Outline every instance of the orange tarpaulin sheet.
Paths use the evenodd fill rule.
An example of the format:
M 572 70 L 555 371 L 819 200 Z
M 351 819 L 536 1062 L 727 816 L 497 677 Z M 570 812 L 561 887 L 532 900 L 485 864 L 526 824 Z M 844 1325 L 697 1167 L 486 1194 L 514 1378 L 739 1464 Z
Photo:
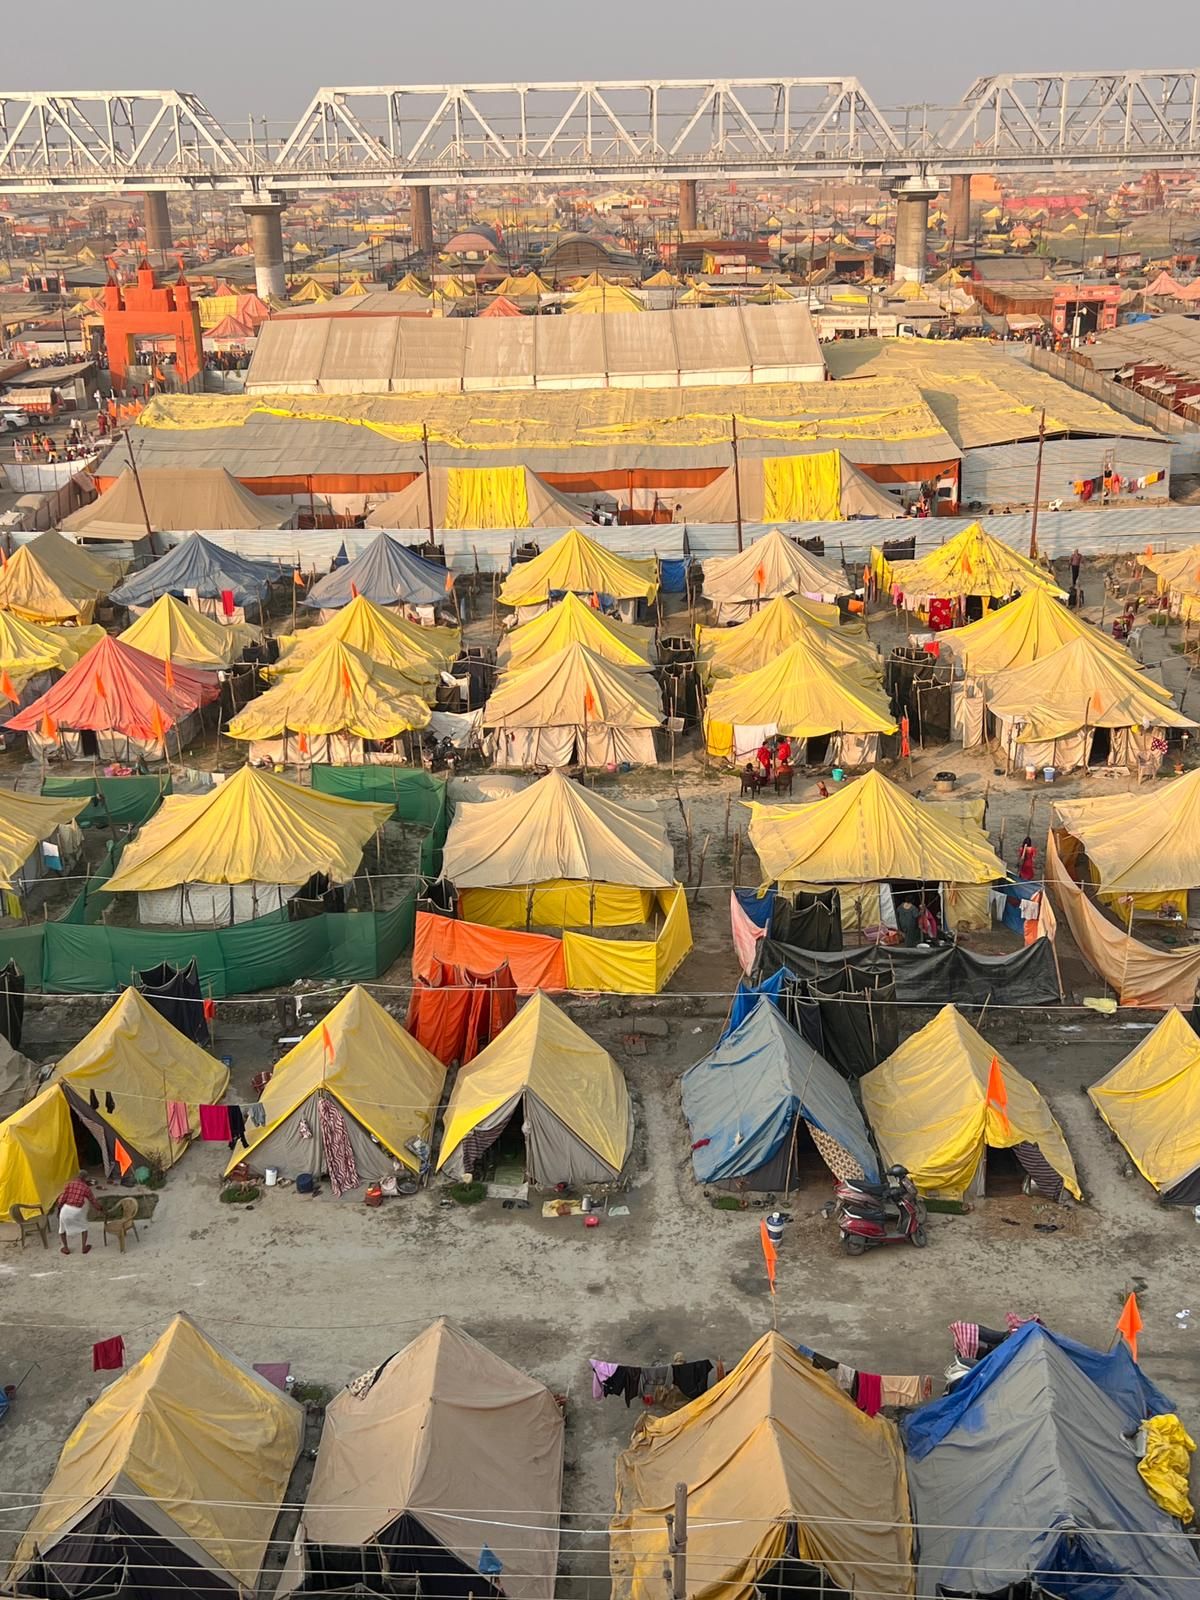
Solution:
M 542 935 L 495 929 L 426 912 L 417 912 L 412 963 L 413 977 L 431 978 L 437 971 L 436 962 L 471 968 L 475 972 L 488 972 L 507 962 L 519 993 L 527 994 L 539 989 L 559 992 L 567 987 L 562 941 Z
M 410 997 L 405 1029 L 447 1066 L 456 1061 L 465 1065 L 489 1043 L 516 1014 L 516 986 L 507 962 L 491 973 L 480 974 L 435 960 L 427 977 L 418 978 Z

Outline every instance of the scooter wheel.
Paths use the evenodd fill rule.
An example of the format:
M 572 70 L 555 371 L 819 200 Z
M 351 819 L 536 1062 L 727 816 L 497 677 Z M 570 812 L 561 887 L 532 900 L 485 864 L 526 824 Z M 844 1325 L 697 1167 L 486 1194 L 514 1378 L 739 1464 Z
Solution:
M 918 1248 L 924 1248 L 928 1243 L 928 1235 L 925 1227 L 922 1223 L 915 1231 L 911 1237 L 913 1245 Z
M 844 1252 L 851 1256 L 859 1256 L 865 1253 L 867 1249 L 867 1241 L 859 1235 L 851 1234 L 844 1234 L 841 1241 Z

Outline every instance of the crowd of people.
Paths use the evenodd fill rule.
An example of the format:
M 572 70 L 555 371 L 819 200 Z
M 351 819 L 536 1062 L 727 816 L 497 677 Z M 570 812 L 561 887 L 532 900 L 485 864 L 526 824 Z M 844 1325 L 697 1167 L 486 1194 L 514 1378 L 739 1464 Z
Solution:
M 47 433 L 36 430 L 13 440 L 14 463 L 44 464 L 49 465 L 64 461 L 89 461 L 110 431 L 110 422 L 105 412 L 101 411 L 94 428 L 83 420 L 72 420 L 65 440 L 56 441 Z

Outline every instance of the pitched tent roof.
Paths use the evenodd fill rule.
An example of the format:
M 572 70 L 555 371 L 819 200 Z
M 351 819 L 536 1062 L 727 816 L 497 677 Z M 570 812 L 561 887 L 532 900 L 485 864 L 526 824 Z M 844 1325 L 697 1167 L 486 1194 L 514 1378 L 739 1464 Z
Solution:
M 365 520 L 369 528 L 428 530 L 430 491 L 432 495 L 434 528 L 467 529 L 569 528 L 579 519 L 580 509 L 525 466 L 464 467 L 432 467 L 430 484 L 423 472 L 401 491 L 378 504 Z
M 820 561 L 775 528 L 767 534 L 732 556 L 709 560 L 704 563 L 704 594 L 716 605 L 766 601 L 777 595 L 801 595 L 810 599 L 830 601 L 851 589 L 852 585 L 839 569 Z
M 251 700 L 225 727 L 229 737 L 242 740 L 268 740 L 290 732 L 316 736 L 344 732 L 361 739 L 382 740 L 430 725 L 430 709 L 421 695 L 422 683 L 394 668 L 384 666 L 338 639 L 332 639 L 298 672 L 285 674 L 272 688 Z
M 884 1165 L 903 1164 L 921 1192 L 962 1198 L 970 1188 L 987 1147 L 1007 1149 L 1024 1144 L 1035 1146 L 1076 1199 L 1082 1198 L 1073 1162 L 1062 1132 L 1037 1088 L 1006 1060 L 963 1018 L 954 1005 L 945 1005 L 928 1024 L 902 1043 L 881 1065 L 858 1080 L 864 1109 L 875 1133 Z M 1003 1109 L 988 1100 L 989 1077 L 993 1061 L 998 1063 L 1008 1102 Z
M 324 1018 L 281 1058 L 261 1094 L 266 1125 L 246 1129 L 252 1140 L 249 1151 L 236 1151 L 229 1163 L 229 1171 L 245 1158 L 257 1170 L 270 1161 L 278 1132 L 300 1114 L 317 1093 L 328 1093 L 397 1160 L 416 1173 L 422 1164 L 406 1146 L 415 1138 L 429 1144 L 447 1069 L 393 1018 L 361 985 L 355 985 Z
M 307 664 L 333 640 L 339 640 L 386 667 L 394 668 L 404 675 L 434 685 L 441 669 L 453 663 L 461 648 L 461 629 L 437 626 L 429 629 L 407 621 L 397 611 L 381 607 L 360 593 L 325 622 L 281 638 L 281 657 L 272 670 L 277 673 L 295 672 Z
M 524 886 L 558 879 L 597 882 L 650 889 L 670 887 L 674 880 L 674 855 L 665 824 L 659 817 L 633 811 L 569 779 L 557 768 L 517 795 L 457 806 L 443 849 L 443 874 L 459 888 Z
M 896 726 L 880 688 L 863 683 L 861 676 L 827 666 L 820 645 L 798 637 L 772 660 L 750 673 L 718 681 L 709 691 L 705 719 L 709 752 L 724 754 L 733 750 L 733 726 L 774 726 L 780 733 L 802 739 L 834 732 L 892 733 Z
M 1128 650 L 1061 603 L 1045 587 L 1034 586 L 995 612 L 989 612 L 973 623 L 938 633 L 941 649 L 952 651 L 968 674 L 981 676 L 1023 666 L 1042 658 L 1081 637 L 1087 637 L 1108 654 L 1135 667 Z M 1146 684 L 1161 695 L 1168 693 L 1148 678 Z
M 978 522 L 972 524 L 941 546 L 912 561 L 893 562 L 890 567 L 891 583 L 910 599 L 919 600 L 931 597 L 999 597 L 1041 586 L 1057 597 L 1065 597 L 1050 573 L 984 530 Z
M 199 670 L 218 670 L 240 660 L 243 652 L 258 636 L 257 630 L 242 624 L 220 622 L 187 605 L 171 593 L 164 593 L 118 637 L 122 642 L 159 659 Z
M 1194 1205 L 1200 1201 L 1200 1039 L 1177 1008 L 1172 1007 L 1151 1032 L 1105 1076 L 1088 1088 L 1089 1097 L 1140 1172 L 1159 1193 L 1162 1203 Z
M 68 588 L 68 592 L 93 592 L 101 596 L 108 590 L 120 569 L 119 564 L 114 560 L 83 548 L 57 531 L 47 530 L 22 547 L 31 552 L 55 581 Z
M 223 468 L 202 469 L 146 468 L 139 469 L 141 497 L 133 471 L 127 467 L 95 501 L 70 514 L 61 524 L 66 531 L 88 538 L 137 539 L 146 535 L 146 517 L 155 531 L 228 530 L 278 529 L 290 525 L 293 515 L 291 509 L 253 494 Z
M 337 567 L 311 587 L 302 604 L 314 609 L 336 610 L 350 603 L 357 593 L 382 606 L 438 606 L 447 600 L 448 569 L 423 559 L 381 531 L 361 552 L 343 566 Z
M 767 1332 L 721 1382 L 672 1415 L 642 1418 L 629 1448 L 618 1458 L 610 1562 L 613 1600 L 641 1600 L 661 1590 L 663 1566 L 669 1562 L 665 1514 L 673 1509 L 677 1483 L 688 1484 L 689 1593 L 698 1598 L 720 1595 L 721 1600 L 751 1600 L 756 1582 L 787 1552 L 793 1528 L 798 1559 L 820 1564 L 839 1587 L 858 1593 L 913 1594 L 913 1545 L 904 1462 L 894 1424 L 881 1417 L 867 1417 L 827 1372 L 818 1370 L 777 1332 Z
M 29 677 L 48 671 L 64 670 L 102 638 L 105 630 L 97 626 L 71 627 L 48 626 L 27 619 L 10 610 L 0 610 L 0 670 L 7 671 L 18 690 Z
M 206 1337 L 187 1316 L 180 1314 L 142 1358 L 99 1394 L 66 1442 L 42 1502 L 20 1544 L 10 1577 L 17 1585 L 40 1553 L 40 1565 L 54 1570 L 56 1545 L 64 1540 L 62 1583 L 81 1581 L 93 1540 L 70 1540 L 72 1529 L 90 1526 L 97 1501 L 120 1509 L 114 1524 L 131 1539 L 131 1557 L 145 1561 L 149 1547 L 162 1565 L 178 1570 L 193 1562 L 206 1571 L 196 1586 L 218 1579 L 236 1593 L 241 1584 L 255 1585 L 305 1432 L 301 1406 Z M 110 1568 L 114 1551 L 105 1537 L 93 1559 L 95 1581 Z M 167 1548 L 153 1548 L 152 1537 L 166 1539 Z
M 784 1153 L 782 1188 L 792 1164 L 786 1156 L 797 1116 L 821 1130 L 848 1152 L 868 1178 L 878 1178 L 879 1166 L 866 1126 L 847 1081 L 791 1027 L 771 1000 L 761 996 L 738 1026 L 724 1036 L 707 1056 L 683 1073 L 681 1085 L 683 1111 L 691 1132 L 693 1176 L 702 1184 L 750 1178 Z
M 632 291 L 620 286 L 603 282 L 597 285 L 589 285 L 569 297 L 564 309 L 566 314 L 599 314 L 644 312 L 646 307 L 640 298 Z
M 1059 1588 L 1069 1572 L 1068 1591 L 1095 1600 L 1148 1600 L 1185 1592 L 1195 1577 L 1195 1556 L 1178 1523 L 1156 1506 L 1138 1472 L 1138 1459 L 1123 1436 L 1142 1419 L 1119 1405 L 1072 1357 L 1069 1344 L 1035 1323 L 1027 1323 L 980 1363 L 952 1394 L 910 1414 L 904 1423 L 913 1511 L 921 1530 L 918 1592 L 989 1593 L 1023 1590 L 1029 1579 L 1048 1592 Z
M 651 629 L 621 622 L 598 611 L 571 591 L 538 616 L 506 633 L 497 647 L 497 664 L 503 670 L 521 670 L 557 653 L 577 641 L 604 659 L 631 670 L 649 670 L 654 649 L 654 635 Z
M 1200 545 L 1192 545 L 1182 550 L 1144 555 L 1138 558 L 1139 564 L 1156 574 L 1159 590 L 1170 589 L 1193 593 L 1200 589 Z
M 231 591 L 236 605 L 261 604 L 268 598 L 271 579 L 280 575 L 276 565 L 247 559 L 212 542 L 198 532 L 187 535 L 164 556 L 133 574 L 111 594 L 115 602 L 125 606 L 147 607 L 163 594 L 170 593 L 183 600 L 191 590 L 200 598 L 215 600 L 225 591 Z
M 509 318 L 523 315 L 522 311 L 505 295 L 500 295 L 479 312 L 479 319 L 496 318 Z
M 835 608 L 778 594 L 736 627 L 697 627 L 697 659 L 707 679 L 735 678 L 771 664 L 796 640 L 805 641 L 821 653 L 825 662 L 836 670 L 864 682 L 878 681 L 882 676 L 882 659 L 860 626 L 837 629 Z M 817 613 L 826 609 L 835 613 L 832 625 Z
M 425 1593 L 474 1581 L 480 1595 L 492 1593 L 492 1578 L 478 1570 L 485 1547 L 501 1562 L 503 1592 L 514 1600 L 553 1600 L 557 1574 L 564 1437 L 563 1416 L 549 1391 L 442 1318 L 386 1362 L 364 1396 L 343 1389 L 327 1407 L 306 1507 L 278 1593 L 287 1596 L 304 1581 L 303 1545 L 354 1547 L 375 1540 L 389 1548 L 399 1541 L 406 1552 L 404 1569 L 419 1572 Z M 447 1509 L 447 1485 L 452 1485 L 452 1509 Z M 404 1518 L 403 1538 L 395 1525 Z M 447 1585 L 447 1561 L 454 1576 Z
M 318 871 L 338 881 L 353 877 L 361 861 L 363 845 L 393 815 L 392 805 L 348 800 L 315 792 L 274 773 L 245 766 L 202 795 L 170 795 L 128 845 L 107 887 L 110 892 L 153 891 L 192 882 L 231 884 L 254 882 L 300 886 Z
M 47 840 L 56 828 L 75 819 L 90 803 L 88 798 L 45 797 L 3 788 L 0 792 L 0 881 L 6 881 L 22 867 L 43 840 Z
M 0 1217 L 9 1218 L 11 1205 L 19 1204 L 49 1211 L 63 1188 L 79 1169 L 80 1161 L 68 1102 L 57 1085 L 50 1085 L 0 1123 Z
M 104 1112 L 104 1121 L 133 1154 L 169 1166 L 183 1154 L 185 1143 L 171 1137 L 167 1125 L 168 1100 L 187 1104 L 191 1136 L 199 1133 L 198 1106 L 220 1102 L 229 1085 L 229 1071 L 224 1065 L 166 1021 L 141 992 L 129 986 L 97 1023 L 54 1067 L 53 1082 L 67 1086 L 86 1102 L 93 1091 L 105 1108 L 110 1094 L 116 1109 Z
M 644 672 L 628 670 L 606 660 L 578 642 L 525 669 L 503 674 L 484 708 L 483 723 L 487 727 L 532 728 L 588 724 L 632 728 L 658 727 L 663 721 L 661 692 L 654 678 Z
M 532 1182 L 549 1188 L 560 1182 L 614 1182 L 630 1156 L 633 1136 L 633 1112 L 624 1076 L 612 1057 L 539 990 L 486 1048 L 460 1069 L 447 1108 L 438 1168 L 457 1174 L 470 1164 L 463 1146 L 469 1137 L 472 1149 L 487 1149 L 523 1100 L 527 1167 Z
M 1087 635 L 1082 635 L 1060 649 L 1025 665 L 994 674 L 988 682 L 987 709 L 999 717 L 1024 719 L 1018 740 L 1048 740 L 1071 733 L 1085 726 L 1115 728 L 1158 726 L 1180 729 L 1198 726 L 1194 720 L 1175 710 L 1172 697 L 1153 684 L 1130 658 L 1127 666 Z
M 229 339 L 236 340 L 247 340 L 253 338 L 255 330 L 252 325 L 232 315 L 227 315 L 212 327 L 204 330 L 204 338 L 215 340 Z
M 44 534 L 39 539 L 19 547 L 0 569 L 0 609 L 11 611 L 21 618 L 45 625 L 60 623 L 90 622 L 98 599 L 108 590 L 115 576 L 109 572 L 89 574 L 77 569 L 76 555 L 70 554 L 64 561 L 54 544 L 42 544 L 41 540 L 52 539 L 71 553 L 76 550 L 57 534 Z M 90 560 L 83 551 L 77 555 Z
M 825 884 L 877 882 L 893 878 L 956 883 L 986 883 L 1005 876 L 1006 869 L 992 849 L 982 828 L 958 823 L 944 807 L 918 801 L 878 772 L 873 770 L 825 799 L 797 806 L 751 805 L 750 837 L 767 879 Z
M 1129 893 L 1152 893 L 1200 886 L 1200 768 L 1154 788 L 1150 790 L 1053 803 L 1054 821 L 1081 841 L 1098 875 L 1099 886 L 1106 891 Z
M 106 636 L 37 699 L 10 719 L 7 725 L 17 731 L 37 731 L 48 714 L 62 730 L 113 730 L 136 739 L 157 738 L 156 716 L 164 730 L 217 697 L 221 688 L 217 676 L 181 667 L 173 670 L 173 683 L 168 687 L 165 662 L 111 636 Z
M 739 487 L 742 518 L 755 522 L 792 522 L 837 521 L 858 517 L 895 518 L 900 512 L 899 502 L 835 449 L 783 457 L 751 458 L 739 462 L 737 482 L 731 466 L 703 489 L 684 493 L 683 502 L 689 523 L 730 523 L 737 517 Z
M 532 560 L 513 567 L 497 595 L 502 604 L 516 607 L 546 602 L 554 595 L 569 592 L 584 595 L 598 594 L 618 600 L 627 599 L 652 600 L 658 589 L 657 563 L 653 560 L 630 560 L 615 554 L 577 530 L 572 528 Z

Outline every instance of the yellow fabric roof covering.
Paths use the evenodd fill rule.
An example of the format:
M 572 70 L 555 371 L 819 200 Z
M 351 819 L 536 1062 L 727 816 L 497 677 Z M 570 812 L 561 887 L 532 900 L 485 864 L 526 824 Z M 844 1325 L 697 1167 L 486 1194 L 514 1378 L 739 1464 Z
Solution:
M 894 878 L 947 883 L 986 883 L 1007 875 L 1005 866 L 992 849 L 983 830 L 953 822 L 940 805 L 918 801 L 878 772 L 873 770 L 822 800 L 795 806 L 768 806 L 752 802 L 749 834 L 767 880 L 800 881 L 822 884 L 875 882 Z
M 1176 710 L 1169 695 L 1165 699 L 1130 659 L 1127 666 L 1095 642 L 1095 635 L 1081 635 L 1058 650 L 1025 665 L 994 674 L 988 682 L 987 709 L 1000 717 L 1025 719 L 1017 738 L 1022 741 L 1054 739 L 1085 727 L 1197 727 L 1197 723 Z
M 858 1594 L 911 1596 L 914 1591 L 913 1543 L 904 1457 L 895 1425 L 881 1416 L 867 1417 L 827 1372 L 819 1371 L 777 1332 L 767 1332 L 722 1381 L 672 1415 L 642 1418 L 616 1467 L 616 1508 L 610 1540 L 613 1600 L 652 1600 L 663 1593 L 663 1570 L 669 1563 L 665 1515 L 673 1509 L 676 1483 L 688 1485 L 688 1594 L 691 1600 L 752 1600 L 758 1580 L 785 1554 L 793 1527 L 800 1559 L 822 1565 L 835 1585 Z
M 840 570 L 819 560 L 775 528 L 735 555 L 704 562 L 704 594 L 717 605 L 766 600 L 778 595 L 801 595 L 816 600 L 847 593 L 852 586 Z
M 317 1091 L 328 1092 L 397 1159 L 413 1171 L 419 1171 L 419 1160 L 404 1146 L 418 1136 L 429 1143 L 447 1069 L 360 985 L 355 985 L 324 1018 L 281 1058 L 261 1095 L 266 1121 L 262 1128 L 247 1127 L 252 1139 L 249 1152 L 235 1151 L 226 1170 L 231 1170 L 267 1138 Z M 332 1053 L 325 1046 L 326 1033 L 332 1045 Z
M 827 666 L 820 645 L 797 637 L 783 652 L 753 672 L 717 682 L 709 692 L 705 719 L 710 751 L 723 755 L 733 747 L 729 731 L 734 726 L 775 725 L 779 732 L 800 740 L 833 732 L 890 733 L 897 729 L 881 691 Z
M 664 719 L 659 686 L 651 674 L 619 667 L 576 642 L 557 653 L 522 670 L 503 673 L 483 711 L 484 726 L 511 728 L 564 726 L 588 724 L 633 728 L 659 727 Z
M 499 591 L 499 602 L 513 607 L 545 603 L 553 593 L 567 591 L 585 595 L 596 593 L 618 599 L 653 600 L 659 588 L 657 565 L 655 559 L 631 560 L 617 555 L 576 529 L 571 529 L 532 560 L 513 567 Z
M 96 1499 L 133 1498 L 133 1511 L 159 1532 L 164 1516 L 175 1530 L 166 1535 L 182 1545 L 193 1540 L 198 1550 L 187 1549 L 205 1566 L 217 1569 L 234 1594 L 242 1583 L 254 1585 L 304 1436 L 304 1411 L 295 1401 L 205 1337 L 187 1316 L 180 1314 L 144 1357 L 99 1393 L 66 1442 L 42 1502 L 20 1544 L 12 1572 L 14 1579 L 37 1549 L 49 1550 L 56 1535 L 66 1535 Z
M 1175 1201 L 1192 1205 L 1198 1197 L 1195 1174 L 1200 1166 L 1200 1039 L 1178 1009 L 1173 1006 L 1151 1032 L 1105 1076 L 1087 1089 L 1090 1099 L 1144 1177 L 1168 1200 L 1174 1198 L 1167 1192 L 1179 1188 Z
M 1200 887 L 1200 768 L 1169 782 L 1157 784 L 1148 791 L 1053 803 L 1055 824 L 1065 829 L 1083 844 L 1103 890 L 1124 893 L 1151 893 Z
M 339 881 L 353 877 L 361 861 L 363 845 L 394 814 L 392 805 L 354 801 L 320 794 L 275 774 L 245 766 L 226 778 L 224 782 L 200 796 L 170 795 L 126 847 L 117 870 L 107 885 L 109 892 L 152 891 L 191 882 L 236 884 L 254 881 L 299 886 L 318 870 Z
M 281 638 L 281 656 L 272 671 L 285 674 L 302 669 L 333 640 L 339 640 L 370 657 L 375 662 L 403 673 L 417 682 L 435 684 L 439 672 L 456 658 L 461 648 L 461 629 L 437 626 L 429 629 L 409 622 L 392 609 L 380 607 L 360 593 L 334 614 L 330 621 Z
M 492 291 L 499 296 L 520 297 L 536 296 L 550 292 L 550 287 L 536 272 L 532 270 L 523 275 L 509 275 Z
M 864 1110 L 878 1141 L 883 1165 L 903 1164 L 921 1192 L 962 1199 L 970 1187 L 987 1146 L 1003 1149 L 1025 1142 L 1034 1144 L 1077 1200 L 1082 1198 L 1073 1162 L 1060 1128 L 1037 1088 L 1003 1057 L 950 1005 L 945 1005 L 927 1025 L 905 1041 L 887 1060 L 859 1080 Z M 1006 1116 L 988 1100 L 988 1081 L 992 1060 L 998 1061 L 1007 1098 Z
M 1084 636 L 1111 656 L 1135 668 L 1135 664 L 1127 649 L 1058 601 L 1047 589 L 1036 585 L 996 611 L 985 613 L 980 619 L 962 627 L 941 632 L 938 637 L 942 650 L 951 649 L 969 675 L 985 675 L 1029 664 Z M 1169 698 L 1169 692 L 1149 679 L 1145 680 L 1151 691 Z
M 1143 555 L 1138 558 L 1141 565 L 1157 575 L 1159 591 L 1170 589 L 1184 593 L 1200 593 L 1200 545 L 1192 545 L 1182 550 L 1159 554 Z
M 553 880 L 572 880 L 644 888 L 669 888 L 674 881 L 674 853 L 662 818 L 634 811 L 570 780 L 558 769 L 519 793 L 492 801 L 459 804 L 450 826 L 443 851 L 443 875 L 459 888 L 525 886 Z
M 979 523 L 973 523 L 940 547 L 913 561 L 902 561 L 891 564 L 891 580 L 906 596 L 918 599 L 929 597 L 1000 597 L 1036 586 L 1044 588 L 1056 596 L 1065 598 L 1064 592 L 1058 588 L 1051 574 L 985 531 Z
M 528 622 L 512 629 L 501 639 L 497 651 L 497 665 L 504 670 L 523 670 L 577 642 L 585 645 L 594 653 L 618 665 L 634 670 L 648 670 L 654 650 L 654 635 L 651 629 L 623 623 L 599 612 L 571 591 L 562 599 Z
M 333 296 L 330 290 L 313 278 L 307 278 L 303 284 L 289 296 L 291 303 L 296 304 L 318 303 L 330 300 Z
M 393 286 L 391 293 L 418 293 L 428 296 L 430 292 L 423 282 L 413 272 L 409 271 Z
M 437 1166 L 440 1171 L 472 1130 L 516 1096 L 532 1093 L 568 1130 L 618 1174 L 624 1166 L 632 1147 L 633 1127 L 632 1110 L 625 1078 L 612 1057 L 539 990 L 481 1053 L 460 1068 L 445 1115 L 445 1129 Z
M 594 314 L 628 312 L 644 312 L 646 307 L 636 294 L 630 290 L 618 285 L 603 283 L 599 285 L 590 285 L 571 296 L 564 309 L 566 314 Z
M 340 291 L 335 298 L 357 298 L 365 296 L 368 292 L 365 283 L 361 277 L 355 277 L 348 286 Z
M 882 660 L 860 625 L 839 630 L 837 608 L 782 595 L 770 599 L 746 621 L 731 628 L 696 626 L 697 661 L 707 680 L 736 677 L 754 671 L 774 661 L 796 640 L 803 640 L 821 653 L 827 665 L 861 682 L 874 682 L 882 677 Z
M 50 1085 L 0 1123 L 0 1218 L 9 1219 L 11 1205 L 19 1204 L 49 1211 L 65 1185 L 79 1170 L 79 1159 L 68 1101 L 56 1085 Z
M 642 287 L 654 289 L 663 288 L 671 288 L 679 286 L 681 280 L 664 268 L 658 271 L 645 280 Z
M 90 622 L 96 601 L 116 582 L 117 570 L 112 563 L 98 560 L 55 532 L 47 532 L 17 549 L 0 570 L 0 609 L 9 609 L 21 617 L 40 623 Z
M 31 677 L 50 670 L 66 670 L 103 637 L 104 629 L 94 625 L 73 628 L 43 625 L 23 617 L 11 610 L 0 610 L 0 670 L 7 671 L 18 689 Z
M 0 878 L 6 882 L 20 869 L 41 841 L 48 839 L 56 828 L 75 819 L 90 803 L 87 797 L 43 797 L 5 788 L 0 790 Z
M 204 615 L 169 593 L 164 593 L 118 636 L 121 641 L 160 659 L 190 667 L 210 670 L 228 666 L 240 659 L 245 648 L 258 637 L 258 630 L 244 624 L 226 624 Z
M 250 701 L 227 725 L 226 732 L 234 739 L 259 740 L 276 738 L 288 732 L 318 735 L 347 733 L 362 739 L 381 740 L 430 725 L 430 708 L 419 695 L 420 684 L 400 670 L 373 661 L 369 656 L 337 639 L 332 639 L 298 672 L 285 674 L 273 687 Z
M 139 991 L 129 986 L 88 1034 L 57 1062 L 51 1081 L 67 1084 L 86 1101 L 94 1090 L 102 1104 L 111 1093 L 116 1109 L 104 1113 L 107 1122 L 138 1154 L 169 1166 L 182 1155 L 186 1144 L 171 1138 L 167 1126 L 168 1099 L 187 1103 L 191 1135 L 199 1134 L 198 1105 L 219 1103 L 229 1086 L 229 1069 L 164 1019 Z

